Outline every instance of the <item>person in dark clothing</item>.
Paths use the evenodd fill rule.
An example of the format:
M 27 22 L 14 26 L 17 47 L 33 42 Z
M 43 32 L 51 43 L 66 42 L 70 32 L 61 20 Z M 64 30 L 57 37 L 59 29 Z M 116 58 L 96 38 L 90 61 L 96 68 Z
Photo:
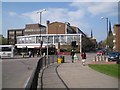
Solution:
M 74 50 L 71 51 L 72 63 L 74 63 L 74 57 L 75 53 Z
M 34 58 L 34 52 L 33 50 L 32 55 Z

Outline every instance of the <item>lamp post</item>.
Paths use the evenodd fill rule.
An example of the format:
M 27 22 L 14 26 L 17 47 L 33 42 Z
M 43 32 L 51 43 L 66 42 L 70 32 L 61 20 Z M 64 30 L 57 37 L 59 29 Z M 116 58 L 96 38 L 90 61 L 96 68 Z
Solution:
M 61 26 L 62 25 L 58 25 L 57 31 L 57 35 L 58 43 L 58 50 L 60 50 L 60 36 L 58 35 L 58 31 Z
M 108 18 L 106 17 L 101 17 L 101 19 L 106 19 L 107 23 L 107 40 L 106 47 L 108 50 Z
M 40 57 L 41 55 L 41 49 L 43 42 L 41 39 L 41 26 L 42 16 L 42 12 L 46 11 L 46 9 L 44 9 L 42 10 L 37 12 L 37 14 L 40 14 L 40 20 L 39 18 L 40 22 L 40 36 L 39 40 L 40 44 Z

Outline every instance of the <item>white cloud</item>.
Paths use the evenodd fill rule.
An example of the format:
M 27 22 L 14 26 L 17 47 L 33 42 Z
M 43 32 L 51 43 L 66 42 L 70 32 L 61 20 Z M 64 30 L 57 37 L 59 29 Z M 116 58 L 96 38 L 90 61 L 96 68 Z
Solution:
M 116 8 L 117 10 L 116 6 L 117 8 L 117 3 L 96 3 L 88 7 L 88 10 L 91 14 L 96 15 L 104 14 L 108 14 L 108 15 L 114 12 L 115 14 L 117 12 Z
M 32 20 L 34 23 L 38 21 L 38 16 L 37 12 L 39 11 L 32 11 L 34 12 L 23 13 L 21 14 L 23 18 Z
M 63 8 L 48 8 L 46 12 L 43 16 L 43 18 L 46 18 L 47 20 L 54 21 L 66 21 L 67 17 L 69 11 L 67 9 Z
M 18 14 L 15 12 L 10 12 L 8 13 L 10 16 L 14 16 Z
M 73 19 L 71 20 L 76 20 L 84 18 L 85 12 L 82 10 L 75 10 L 77 11 L 72 11 L 68 12 L 68 16 L 71 18 Z
M 76 20 L 80 21 L 80 19 L 84 18 L 84 11 L 83 10 L 69 11 L 68 9 L 64 8 L 48 8 L 46 12 L 45 10 L 42 14 L 42 24 L 44 24 L 45 25 L 47 20 L 50 20 L 50 22 L 56 22 L 54 21 L 63 22 L 69 22 L 78 26 L 79 26 L 79 23 L 74 23 L 78 21 Z M 25 13 L 24 13 L 21 15 L 25 18 L 28 18 L 32 20 L 34 23 L 38 23 L 39 21 L 39 15 L 36 13 L 41 10 L 36 10 L 36 11 Z
M 80 28 L 84 33 L 89 33 L 89 30 L 93 27 L 95 26 L 91 26 L 92 20 L 90 23 L 91 18 L 85 16 L 92 16 L 96 18 L 97 15 L 97 17 L 102 16 L 115 16 L 119 15 L 117 13 L 118 9 L 117 11 L 117 3 L 106 3 L 100 2 L 102 3 L 94 2 L 84 2 L 78 3 L 75 2 L 70 4 L 70 7 L 74 9 L 72 10 L 71 10 L 68 8 L 47 8 L 42 14 L 42 24 L 45 25 L 46 25 L 46 21 L 49 20 L 51 22 L 56 22 L 54 21 L 63 22 L 71 22 L 69 23 L 73 26 L 76 26 Z M 23 13 L 21 14 L 22 16 L 23 17 L 28 20 L 32 20 L 31 24 L 32 23 L 38 23 L 39 21 L 39 14 L 36 13 L 41 10 L 35 10 L 35 11 Z M 96 22 L 94 23 L 99 23 L 97 22 Z
M 42 25 L 43 23 L 46 24 L 46 20 L 50 20 L 51 22 L 58 21 L 62 22 L 66 22 L 70 21 L 69 22 L 76 25 L 75 21 L 76 22 L 78 21 L 80 22 L 78 23 L 83 23 L 81 22 L 80 21 L 81 21 L 85 19 L 85 15 L 89 14 L 93 16 L 99 15 L 103 15 L 103 14 L 107 16 L 115 16 L 119 15 L 117 13 L 118 9 L 117 11 L 117 3 L 106 3 L 100 2 L 102 3 L 94 2 L 85 2 L 77 3 L 79 2 L 74 2 L 70 4 L 70 7 L 73 7 L 77 9 L 73 11 L 72 11 L 66 8 L 47 8 L 47 11 L 44 11 L 42 14 Z M 39 21 L 39 14 L 36 13 L 41 10 L 37 10 L 32 12 L 23 13 L 22 16 L 27 19 L 31 19 L 34 23 L 38 23 Z M 81 24 L 78 24 L 77 25 L 78 26 Z
M 106 16 L 112 15 L 116 15 L 117 17 L 117 14 L 113 14 L 113 13 L 117 13 L 118 9 L 117 11 L 118 7 L 117 3 L 118 4 L 119 3 L 115 2 L 74 2 L 69 5 L 78 9 L 82 9 L 87 13 L 91 13 L 93 16 L 102 14 L 106 14 Z

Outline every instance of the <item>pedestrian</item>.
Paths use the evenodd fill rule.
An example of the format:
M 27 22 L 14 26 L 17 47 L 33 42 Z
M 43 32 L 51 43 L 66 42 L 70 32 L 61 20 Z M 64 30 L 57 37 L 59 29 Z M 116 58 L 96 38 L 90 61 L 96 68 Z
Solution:
M 32 53 L 33 52 L 29 51 L 29 57 L 31 57 Z
M 84 52 L 83 51 L 81 55 L 82 59 L 82 64 L 85 65 L 86 59 L 86 53 Z
M 32 55 L 34 58 L 34 52 L 33 50 Z
M 37 52 L 37 56 L 38 58 L 40 54 L 38 50 Z
M 74 62 L 77 62 L 78 58 L 78 57 L 75 53 L 74 58 Z
M 74 57 L 75 53 L 73 49 L 71 52 L 72 63 L 74 63 Z

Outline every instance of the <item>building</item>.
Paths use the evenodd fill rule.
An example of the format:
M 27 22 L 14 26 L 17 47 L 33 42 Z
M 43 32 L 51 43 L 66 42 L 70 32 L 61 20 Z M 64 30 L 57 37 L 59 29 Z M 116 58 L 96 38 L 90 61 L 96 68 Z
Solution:
M 114 34 L 114 41 L 113 39 L 114 45 L 113 49 L 118 52 L 120 52 L 120 24 L 115 24 L 114 27 L 114 31 L 113 36 Z
M 24 35 L 28 35 L 41 34 L 46 34 L 46 27 L 42 25 L 38 24 L 26 24 L 24 31 Z
M 79 52 L 83 51 L 81 50 L 86 50 L 86 49 L 91 46 L 89 45 L 91 41 L 90 38 L 89 38 L 77 27 L 69 25 L 71 24 L 66 22 L 65 23 L 61 22 L 55 22 L 49 23 L 51 22 L 47 21 L 47 27 L 39 24 L 26 24 L 25 28 L 23 29 L 21 29 L 21 35 L 19 35 L 16 33 L 18 30 L 19 29 L 15 30 L 8 30 L 8 34 L 9 44 L 15 44 L 19 50 L 19 51 L 23 48 L 28 48 L 28 50 L 35 50 L 37 51 L 41 49 L 39 48 L 43 48 L 47 46 L 48 45 L 53 45 L 58 49 L 64 49 L 69 50 L 67 49 L 71 50 L 69 49 L 74 48 Z M 75 43 L 75 44 L 73 47 L 72 44 L 74 41 Z M 11 38 L 14 43 L 11 43 Z M 44 43 L 42 44 L 41 45 L 41 40 Z
M 12 29 L 8 30 L 8 37 L 7 35 L 8 40 L 8 44 L 13 45 L 17 44 L 17 40 L 16 37 L 19 36 L 31 35 L 38 34 L 46 34 L 46 27 L 42 25 L 38 24 L 26 24 L 25 28 L 23 29 Z
M 55 22 L 49 23 L 51 22 L 47 22 L 47 28 L 45 26 L 42 30 L 41 28 L 41 35 L 40 37 L 40 32 L 38 32 L 37 31 L 38 31 L 39 25 L 32 24 L 26 25 L 26 27 L 24 31 L 24 36 L 21 36 L 17 37 L 17 45 L 16 43 L 17 48 L 24 48 L 26 47 L 32 50 L 33 49 L 38 49 L 38 51 L 41 47 L 41 45 L 40 41 L 43 41 L 42 49 L 43 48 L 46 46 L 48 45 L 46 44 L 52 45 L 50 44 L 57 46 L 55 47 L 59 49 L 63 48 L 68 49 L 66 48 L 71 48 L 71 45 L 72 41 L 76 41 L 76 46 L 79 46 L 80 44 L 81 35 L 86 36 L 80 29 L 74 26 L 70 26 L 70 24 L 69 23 Z M 34 31 L 36 31 L 36 34 L 35 32 L 33 34 L 33 30 Z M 78 49 L 80 52 L 80 47 Z M 44 29 L 46 28 L 46 30 Z
M 66 22 L 65 23 L 59 22 L 54 22 L 50 23 L 51 22 L 47 23 L 47 25 L 48 29 L 47 34 L 80 34 L 80 33 L 84 35 L 85 36 L 86 36 L 78 27 L 72 26 L 71 27 L 70 23 Z
M 49 23 L 48 26 L 48 34 L 75 34 L 76 32 L 68 23 L 54 22 L 53 23 Z
M 23 36 L 24 34 L 23 35 L 24 29 L 12 29 L 7 31 L 9 32 L 6 34 L 8 34 L 7 37 L 8 41 L 7 39 L 9 45 L 15 45 L 17 42 L 17 36 Z

